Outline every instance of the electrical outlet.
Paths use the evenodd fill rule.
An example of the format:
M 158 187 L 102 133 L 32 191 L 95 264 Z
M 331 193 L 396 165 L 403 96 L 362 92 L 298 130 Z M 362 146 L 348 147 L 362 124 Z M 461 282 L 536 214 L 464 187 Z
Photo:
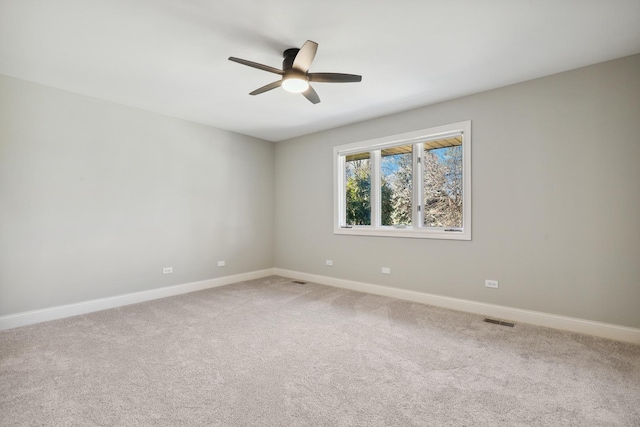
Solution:
M 494 280 L 485 280 L 485 286 L 489 288 L 499 288 L 499 286 L 498 281 Z
M 223 261 L 218 261 L 217 264 L 218 267 L 224 267 L 226 265 L 226 261 L 222 260 Z
M 163 274 L 171 274 L 173 272 L 172 267 L 165 267 L 167 268 L 163 268 L 162 273 Z
M 382 267 L 382 271 L 381 269 L 382 274 L 391 274 L 391 269 L 387 267 Z
M 326 261 L 326 266 L 333 266 L 333 261 L 328 259 Z

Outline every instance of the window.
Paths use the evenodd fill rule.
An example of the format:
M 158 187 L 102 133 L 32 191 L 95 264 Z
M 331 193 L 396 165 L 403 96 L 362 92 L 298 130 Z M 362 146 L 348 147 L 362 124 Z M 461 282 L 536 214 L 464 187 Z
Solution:
M 419 131 L 334 147 L 335 168 L 334 179 L 334 233 L 347 234 L 471 240 L 471 122 L 467 121 Z

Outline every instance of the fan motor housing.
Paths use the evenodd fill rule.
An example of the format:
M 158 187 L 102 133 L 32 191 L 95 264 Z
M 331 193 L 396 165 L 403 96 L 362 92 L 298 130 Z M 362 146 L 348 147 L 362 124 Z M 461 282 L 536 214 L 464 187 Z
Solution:
M 283 70 L 286 70 L 292 68 L 294 60 L 300 49 L 298 48 L 292 48 L 285 50 L 283 53 L 284 60 L 283 61 Z

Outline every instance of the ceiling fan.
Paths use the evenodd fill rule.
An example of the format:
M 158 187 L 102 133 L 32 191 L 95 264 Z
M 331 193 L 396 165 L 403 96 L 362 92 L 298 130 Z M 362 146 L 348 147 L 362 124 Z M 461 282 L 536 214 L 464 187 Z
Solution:
M 282 70 L 269 66 L 246 60 L 234 57 L 229 57 L 228 60 L 283 76 L 280 80 L 276 81 L 259 88 L 250 93 L 250 95 L 257 95 L 281 86 L 287 91 L 295 93 L 302 93 L 311 103 L 316 104 L 320 102 L 320 98 L 309 82 L 336 83 L 360 82 L 363 78 L 359 75 L 336 73 L 310 73 L 309 69 L 315 57 L 318 48 L 318 44 L 308 39 L 300 49 L 296 48 L 287 49 L 283 53 L 284 60 L 283 61 Z

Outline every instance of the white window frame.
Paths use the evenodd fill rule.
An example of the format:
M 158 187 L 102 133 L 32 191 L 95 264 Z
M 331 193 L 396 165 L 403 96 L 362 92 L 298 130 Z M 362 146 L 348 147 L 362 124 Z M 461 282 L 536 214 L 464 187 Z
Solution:
M 463 240 L 471 240 L 471 120 L 395 135 L 337 146 L 333 148 L 334 164 L 334 234 L 440 239 Z M 427 227 L 421 226 L 423 217 L 422 200 L 422 162 L 417 159 L 422 158 L 423 142 L 459 135 L 463 137 L 462 149 L 463 157 L 463 220 L 462 229 Z M 381 197 L 380 180 L 380 150 L 391 147 L 412 144 L 414 152 L 413 159 L 413 215 L 412 226 L 382 226 L 379 206 Z M 346 197 L 345 156 L 353 154 L 367 152 L 371 152 L 371 225 L 346 225 Z

